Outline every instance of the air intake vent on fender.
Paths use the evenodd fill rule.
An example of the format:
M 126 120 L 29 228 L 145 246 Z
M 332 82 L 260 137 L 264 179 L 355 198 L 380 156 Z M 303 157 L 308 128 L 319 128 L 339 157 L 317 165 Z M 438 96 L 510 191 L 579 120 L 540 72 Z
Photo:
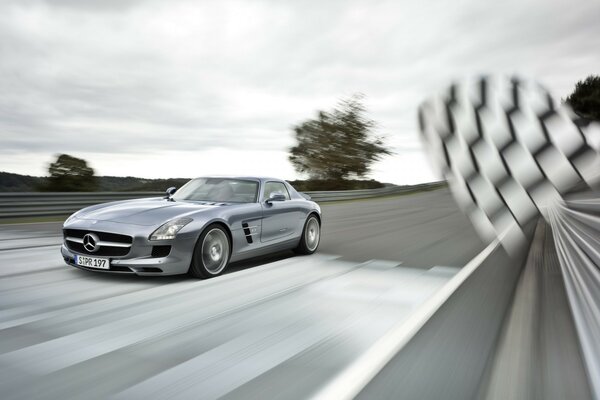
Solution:
M 249 223 L 243 222 L 245 223 L 242 223 L 243 230 L 246 237 L 247 242 L 250 244 L 254 243 L 253 242 L 252 234 L 251 229 L 248 224 Z

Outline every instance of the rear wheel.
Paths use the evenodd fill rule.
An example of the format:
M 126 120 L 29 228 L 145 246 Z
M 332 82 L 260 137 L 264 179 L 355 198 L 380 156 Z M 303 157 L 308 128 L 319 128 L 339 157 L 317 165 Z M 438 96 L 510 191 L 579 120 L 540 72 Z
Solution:
M 300 242 L 298 246 L 294 251 L 299 254 L 310 254 L 314 253 L 317 249 L 320 242 L 320 223 L 315 214 L 311 214 L 306 221 L 304 227 L 302 235 Z
M 197 278 L 205 279 L 220 275 L 228 264 L 230 255 L 230 241 L 227 233 L 221 225 L 214 224 L 207 227 L 200 236 L 195 247 L 189 272 L 193 276 Z

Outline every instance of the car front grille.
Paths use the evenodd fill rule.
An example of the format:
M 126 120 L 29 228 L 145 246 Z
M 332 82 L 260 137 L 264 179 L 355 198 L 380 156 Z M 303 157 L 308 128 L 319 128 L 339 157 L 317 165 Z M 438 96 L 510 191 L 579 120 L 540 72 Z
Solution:
M 63 229 L 63 234 L 67 248 L 72 251 L 93 256 L 117 257 L 127 255 L 130 251 L 133 241 L 133 237 L 126 235 L 105 232 L 81 230 L 77 229 Z M 94 251 L 88 251 L 84 246 L 83 240 L 86 234 L 94 234 L 98 239 L 98 248 Z

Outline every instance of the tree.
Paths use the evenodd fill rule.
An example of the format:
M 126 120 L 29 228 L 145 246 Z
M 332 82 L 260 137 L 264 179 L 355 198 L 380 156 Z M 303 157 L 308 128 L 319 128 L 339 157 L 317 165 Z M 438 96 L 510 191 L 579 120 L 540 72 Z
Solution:
M 369 173 L 372 163 L 379 160 L 384 156 L 393 153 L 384 146 L 382 138 L 374 136 L 372 131 L 375 126 L 375 122 L 368 118 L 360 95 L 355 95 L 341 102 L 330 112 L 318 111 L 316 119 L 310 119 L 303 122 L 293 128 L 298 144 L 290 149 L 289 159 L 297 171 L 301 173 L 307 173 L 311 179 L 320 179 L 337 181 L 346 179 L 350 177 L 363 177 Z
M 576 113 L 585 118 L 593 120 L 600 120 L 600 76 L 594 75 L 589 75 L 584 81 L 580 81 L 576 83 L 574 91 L 564 100 L 571 106 Z
M 58 156 L 56 161 L 50 164 L 49 171 L 48 185 L 45 189 L 49 191 L 65 192 L 78 191 L 91 191 L 95 190 L 97 186 L 97 182 L 94 174 L 94 170 L 88 166 L 86 161 L 66 154 L 62 154 Z

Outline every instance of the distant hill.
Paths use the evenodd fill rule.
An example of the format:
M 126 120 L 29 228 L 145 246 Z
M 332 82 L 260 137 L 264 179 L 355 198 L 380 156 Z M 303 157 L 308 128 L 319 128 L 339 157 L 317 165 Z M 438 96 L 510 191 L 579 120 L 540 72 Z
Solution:
M 40 187 L 44 184 L 45 178 L 26 175 L 23 175 L 5 172 L 0 172 L 0 192 L 23 192 L 38 191 Z
M 96 176 L 98 187 L 97 191 L 108 192 L 140 191 L 145 192 L 161 192 L 172 186 L 179 188 L 189 180 L 188 178 L 152 179 L 133 177 Z M 299 191 L 338 190 L 369 189 L 380 188 L 387 185 L 374 180 L 353 180 L 341 181 L 319 180 L 294 180 L 296 181 L 288 181 Z M 0 192 L 31 192 L 44 191 L 47 181 L 47 177 L 38 177 L 4 172 L 0 172 Z
M 145 192 L 152 191 L 158 191 L 163 192 L 168 188 L 174 186 L 178 188 L 182 186 L 190 180 L 189 178 L 152 179 L 132 177 L 122 177 L 103 176 L 97 177 L 98 181 L 98 191 L 141 191 Z
M 187 182 L 190 178 L 156 179 L 152 179 L 131 177 L 96 176 L 98 183 L 98 191 L 116 192 L 127 191 L 157 191 L 161 192 L 172 186 L 180 187 Z M 31 192 L 42 191 L 47 179 L 46 177 L 38 177 L 4 172 L 0 172 L 0 192 Z
M 293 181 L 287 181 L 298 191 L 320 191 L 343 190 L 373 189 L 382 188 L 387 185 L 375 180 L 345 180 L 341 181 L 327 180 L 297 180 Z

